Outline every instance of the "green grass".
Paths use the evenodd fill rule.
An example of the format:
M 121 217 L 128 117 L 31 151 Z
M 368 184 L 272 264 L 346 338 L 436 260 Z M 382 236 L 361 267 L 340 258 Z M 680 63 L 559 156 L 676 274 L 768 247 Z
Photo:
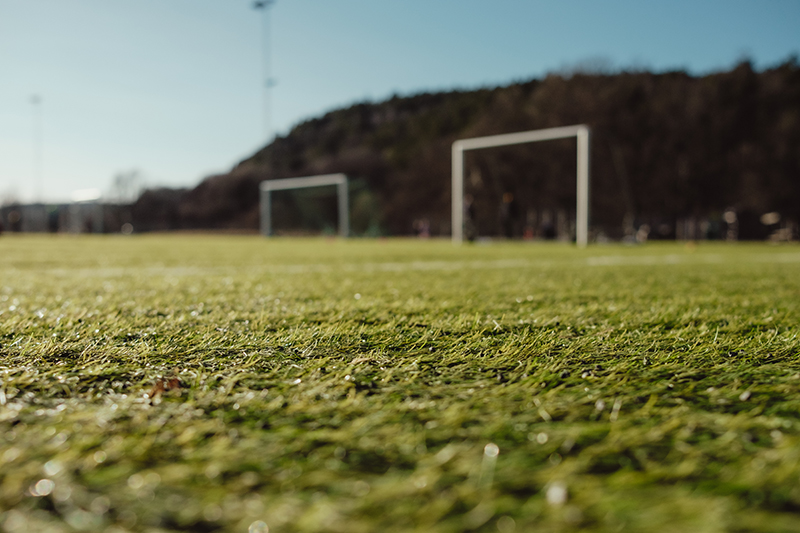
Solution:
M 0 525 L 6 531 L 265 531 L 275 532 L 469 531 L 800 531 L 800 248 L 794 245 L 655 244 L 638 247 L 500 244 L 453 247 L 446 241 L 266 240 L 254 237 L 160 236 L 122 237 L 24 237 L 2 235 L 0 245 Z M 182 387 L 146 398 L 161 378 L 178 377 Z

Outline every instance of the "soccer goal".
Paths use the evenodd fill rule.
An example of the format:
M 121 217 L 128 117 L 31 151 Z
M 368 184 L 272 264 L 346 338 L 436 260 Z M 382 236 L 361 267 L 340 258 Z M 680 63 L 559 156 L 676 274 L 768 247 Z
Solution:
M 326 186 L 335 185 L 337 189 L 338 203 L 339 235 L 343 237 L 349 237 L 348 179 L 346 175 L 341 174 L 322 175 L 263 181 L 260 185 L 260 205 L 261 233 L 267 237 L 273 234 L 271 215 L 271 195 L 272 191 Z
M 577 125 L 482 137 L 457 140 L 452 144 L 452 240 L 455 245 L 463 242 L 464 226 L 464 151 L 575 137 L 577 138 L 577 198 L 576 221 L 576 242 L 579 247 L 585 247 L 588 242 L 589 198 L 589 141 L 590 131 L 587 125 Z

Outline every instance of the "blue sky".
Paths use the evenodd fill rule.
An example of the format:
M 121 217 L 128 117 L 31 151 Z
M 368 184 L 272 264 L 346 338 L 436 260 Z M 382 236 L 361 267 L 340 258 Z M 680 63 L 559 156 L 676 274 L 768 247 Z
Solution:
M 97 188 L 109 193 L 114 175 L 137 169 L 147 185 L 192 186 L 209 174 L 226 171 L 264 144 L 262 45 L 262 19 L 249 0 L 0 0 L 0 201 L 36 199 L 35 112 L 30 96 L 41 95 L 43 194 L 47 200 L 66 200 L 75 189 Z M 272 128 L 282 135 L 300 121 L 351 103 L 425 91 L 500 85 L 570 68 L 584 62 L 609 64 L 618 68 L 685 69 L 695 74 L 727 69 L 746 56 L 760 69 L 772 66 L 800 52 L 800 2 L 793 0 L 750 1 L 726 0 L 623 1 L 449 0 L 277 0 L 270 10 L 272 76 L 278 81 L 271 93 Z

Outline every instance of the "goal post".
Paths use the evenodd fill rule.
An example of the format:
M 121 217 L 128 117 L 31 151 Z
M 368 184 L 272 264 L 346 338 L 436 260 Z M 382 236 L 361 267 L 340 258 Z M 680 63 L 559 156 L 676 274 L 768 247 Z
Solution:
M 339 234 L 343 237 L 348 237 L 350 232 L 349 225 L 348 180 L 346 174 L 334 174 L 320 175 L 273 180 L 267 180 L 260 183 L 260 221 L 261 233 L 266 236 L 270 236 L 274 233 L 272 227 L 271 198 L 272 191 L 326 186 L 333 185 L 337 186 Z
M 585 247 L 588 242 L 589 200 L 589 154 L 590 130 L 586 124 L 577 125 L 457 140 L 452 144 L 452 243 L 457 244 L 463 243 L 464 223 L 464 151 L 576 137 L 577 141 L 577 194 L 576 223 L 576 242 L 579 247 Z

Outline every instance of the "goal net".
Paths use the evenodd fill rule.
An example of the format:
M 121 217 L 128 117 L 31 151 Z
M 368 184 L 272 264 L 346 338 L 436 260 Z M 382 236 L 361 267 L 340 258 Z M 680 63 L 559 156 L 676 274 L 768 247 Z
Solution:
M 464 198 L 464 151 L 473 150 L 576 137 L 577 141 L 577 175 L 576 240 L 578 246 L 583 247 L 588 244 L 589 198 L 589 127 L 581 124 L 577 125 L 482 137 L 457 140 L 452 146 L 452 240 L 454 244 L 462 244 L 464 237 L 464 213 L 465 209 Z
M 304 189 L 315 187 L 336 186 L 337 193 L 338 229 L 339 236 L 348 237 L 350 232 L 349 225 L 348 182 L 347 176 L 343 174 L 322 175 L 263 181 L 260 185 L 260 219 L 261 233 L 266 236 L 274 235 L 273 219 L 273 191 Z

